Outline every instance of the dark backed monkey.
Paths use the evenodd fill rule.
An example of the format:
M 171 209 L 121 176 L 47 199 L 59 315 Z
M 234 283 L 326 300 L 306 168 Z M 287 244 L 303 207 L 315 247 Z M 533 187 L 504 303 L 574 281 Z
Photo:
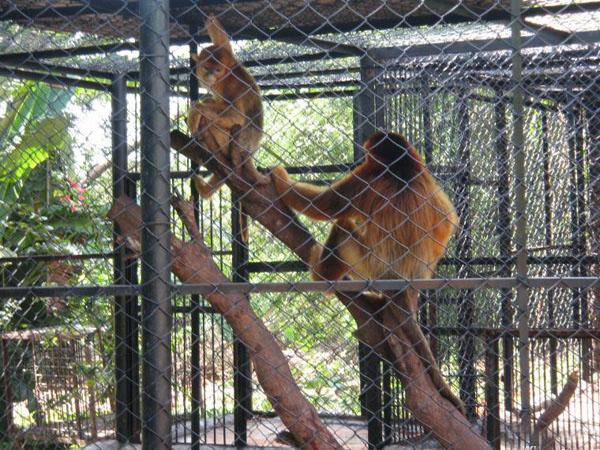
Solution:
M 258 148 L 263 135 L 263 106 L 259 88 L 253 76 L 243 67 L 234 54 L 231 43 L 223 27 L 216 17 L 209 15 L 204 26 L 213 44 L 203 49 L 198 55 L 190 55 L 196 64 L 196 74 L 199 81 L 212 95 L 212 97 L 199 102 L 190 109 L 187 119 L 188 128 L 193 135 L 198 132 L 211 134 L 219 146 L 227 155 L 236 169 L 240 168 L 246 158 L 250 157 Z M 209 198 L 225 181 L 220 177 L 213 174 L 207 182 L 200 176 L 194 176 L 194 183 L 202 198 Z M 229 154 L 230 130 L 237 124 L 241 127 L 238 139 L 241 147 L 245 149 L 247 155 Z M 257 182 L 262 184 L 270 182 L 269 178 L 261 174 L 251 165 L 249 165 Z
M 316 220 L 335 220 L 325 245 L 314 246 L 309 263 L 314 280 L 337 280 L 346 277 L 354 279 L 426 279 L 431 277 L 457 227 L 458 219 L 454 206 L 425 166 L 418 152 L 402 135 L 391 132 L 376 132 L 364 143 L 366 154 L 364 161 L 342 178 L 328 187 L 292 181 L 283 166 L 273 169 L 273 178 L 277 191 L 287 206 Z M 433 382 L 443 395 L 464 412 L 464 405 L 451 391 L 441 375 L 430 349 L 416 320 L 418 293 L 411 288 L 400 294 L 391 295 L 411 313 L 401 326 L 405 327 L 419 345 L 416 351 L 426 360 Z

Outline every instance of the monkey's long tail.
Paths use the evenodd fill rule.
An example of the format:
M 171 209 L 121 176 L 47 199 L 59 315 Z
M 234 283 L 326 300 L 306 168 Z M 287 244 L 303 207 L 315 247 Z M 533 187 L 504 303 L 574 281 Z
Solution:
M 392 308 L 386 308 L 385 314 L 391 312 L 397 320 L 402 330 L 411 340 L 417 353 L 423 362 L 431 378 L 432 382 L 440 394 L 457 408 L 462 414 L 466 416 L 466 412 L 464 404 L 460 398 L 456 396 L 444 378 L 432 352 L 428 342 L 419 325 L 415 318 L 415 314 L 409 305 L 416 304 L 418 293 L 414 291 L 415 298 L 409 298 L 411 289 L 408 289 L 399 295 L 395 295 L 396 300 Z

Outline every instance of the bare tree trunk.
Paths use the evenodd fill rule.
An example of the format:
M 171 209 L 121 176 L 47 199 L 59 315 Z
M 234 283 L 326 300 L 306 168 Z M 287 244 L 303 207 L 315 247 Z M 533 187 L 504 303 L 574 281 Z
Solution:
M 294 380 L 286 359 L 273 336 L 254 312 L 245 296 L 237 293 L 224 294 L 217 290 L 205 296 L 214 308 L 223 315 L 241 341 L 247 346 L 259 381 L 278 415 L 304 449 L 338 449 L 342 448 L 323 424 L 313 406 L 306 400 Z M 214 262 L 211 252 L 204 244 L 193 215 L 193 205 L 177 199 L 173 204 L 193 240 L 187 242 L 173 237 L 171 243 L 173 250 L 173 272 L 183 283 L 226 283 L 230 281 L 220 270 Z M 123 235 L 131 242 L 140 242 L 141 208 L 131 199 L 125 196 L 117 198 L 107 217 L 117 222 Z
M 407 327 L 398 326 L 398 318 L 389 307 L 382 308 L 382 298 L 366 293 L 351 295 L 341 292 L 336 294 L 357 322 L 357 337 L 393 364 L 406 388 L 408 406 L 419 420 L 431 430 L 441 444 L 447 448 L 476 450 L 489 448 L 484 438 L 472 427 L 456 405 L 449 400 L 443 388 L 441 394 L 436 374 L 440 374 L 438 366 L 432 367 L 429 361 L 430 350 L 423 353 L 423 346 L 428 347 L 428 343 L 406 331 Z M 290 209 L 279 200 L 273 184 L 258 184 L 253 174 L 253 167 L 235 171 L 223 154 L 212 150 L 219 147 L 207 136 L 203 136 L 202 144 L 178 131 L 172 131 L 171 136 L 172 148 L 227 180 L 228 186 L 240 196 L 245 212 L 264 226 L 305 262 L 309 261 L 311 248 L 316 241 Z M 242 151 L 236 144 L 236 133 L 232 132 L 233 137 L 230 152 Z M 411 311 L 410 319 L 418 326 L 414 317 L 416 311 Z

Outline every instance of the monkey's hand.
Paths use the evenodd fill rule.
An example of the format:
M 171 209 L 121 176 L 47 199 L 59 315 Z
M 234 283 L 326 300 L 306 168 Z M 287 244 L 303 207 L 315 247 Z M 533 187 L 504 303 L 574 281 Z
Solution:
M 186 122 L 190 133 L 193 135 L 197 132 L 201 125 L 202 115 L 198 109 L 194 106 L 189 110 Z
M 224 30 L 222 25 L 215 15 L 210 14 L 206 19 L 205 24 L 205 31 L 210 37 L 211 33 L 216 33 L 221 32 Z

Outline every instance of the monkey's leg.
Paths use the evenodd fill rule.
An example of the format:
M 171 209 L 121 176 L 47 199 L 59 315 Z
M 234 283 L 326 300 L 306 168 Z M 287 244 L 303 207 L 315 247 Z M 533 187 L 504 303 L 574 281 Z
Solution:
M 207 199 L 211 197 L 225 182 L 225 180 L 218 176 L 214 174 L 206 181 L 199 175 L 194 175 L 193 178 L 194 184 L 198 192 L 202 198 Z
M 330 280 L 339 280 L 351 270 L 351 263 L 344 258 L 344 254 L 348 254 L 351 247 L 356 246 L 352 232 L 356 226 L 351 220 L 345 219 L 340 219 L 334 223 L 327 239 L 323 247 L 315 247 L 311 256 L 311 271 L 313 280 L 317 281 Z
M 416 319 L 416 311 L 418 303 L 418 293 L 414 288 L 409 288 L 402 292 L 391 294 L 396 307 L 388 308 L 388 311 L 392 311 L 404 333 L 411 339 L 418 354 L 425 363 L 432 381 L 434 385 L 443 397 L 450 401 L 464 415 L 466 415 L 465 407 L 461 399 L 454 394 L 444 378 L 439 368 L 432 352 L 430 346 L 423 333 L 419 324 Z
M 240 151 L 232 151 L 230 157 L 231 155 L 232 164 L 236 174 L 243 177 L 243 172 L 246 171 L 252 180 L 254 185 L 262 185 L 271 183 L 271 178 L 258 171 L 252 160 L 252 153 L 241 145 L 236 148 Z

